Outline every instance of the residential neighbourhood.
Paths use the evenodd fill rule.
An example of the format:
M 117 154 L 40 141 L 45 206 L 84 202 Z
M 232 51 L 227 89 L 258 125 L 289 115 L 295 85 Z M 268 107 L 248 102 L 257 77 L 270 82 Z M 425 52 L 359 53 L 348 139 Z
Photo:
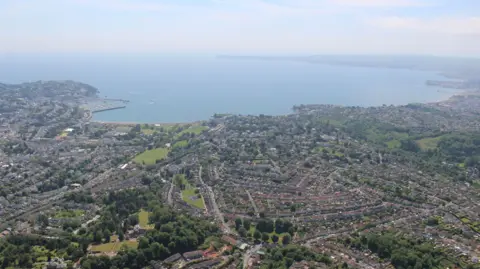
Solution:
M 464 93 L 439 103 L 361 108 L 324 105 L 297 105 L 291 114 L 280 116 L 252 116 L 217 114 L 203 122 L 164 124 L 100 123 L 91 120 L 91 109 L 103 101 L 96 99 L 97 90 L 85 84 L 69 81 L 40 82 L 15 85 L 0 84 L 2 108 L 0 112 L 1 137 L 0 152 L 0 214 L 1 224 L 0 243 L 15 249 L 24 246 L 18 242 L 30 242 L 27 259 L 13 251 L 13 260 L 0 255 L 3 264 L 18 268 L 112 268 L 118 265 L 142 268 L 281 268 L 385 268 L 408 268 L 418 263 L 419 268 L 477 268 L 480 255 L 479 192 L 480 181 L 479 118 L 480 97 L 476 92 Z M 396 257 L 402 253 L 413 258 L 405 265 Z

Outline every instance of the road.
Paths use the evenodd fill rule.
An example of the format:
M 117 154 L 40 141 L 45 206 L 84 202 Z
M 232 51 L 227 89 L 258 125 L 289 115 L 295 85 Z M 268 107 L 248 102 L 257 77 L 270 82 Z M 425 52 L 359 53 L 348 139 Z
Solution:
M 222 229 L 224 233 L 230 234 L 231 230 L 225 222 L 224 219 L 223 215 L 219 209 L 217 204 L 216 201 L 214 193 L 211 187 L 204 183 L 203 179 L 202 178 L 202 171 L 203 167 L 201 166 L 200 166 L 199 171 L 199 176 L 198 178 L 201 184 L 207 191 L 207 195 L 208 195 L 212 205 L 214 213 L 216 217 L 221 223 Z
M 256 216 L 259 217 L 259 211 L 250 193 L 246 188 L 245 191 L 247 194 L 254 210 Z
M 173 205 L 172 192 L 173 194 L 174 184 L 174 178 L 173 176 L 170 182 L 170 188 L 168 192 L 167 198 L 167 202 L 169 205 Z
M 89 220 L 85 223 L 80 226 L 83 228 L 89 227 L 88 226 L 89 224 L 96 221 L 100 218 L 100 215 L 96 215 L 96 216 Z M 80 229 L 79 227 L 78 229 L 74 230 L 74 232 L 72 233 L 77 234 Z

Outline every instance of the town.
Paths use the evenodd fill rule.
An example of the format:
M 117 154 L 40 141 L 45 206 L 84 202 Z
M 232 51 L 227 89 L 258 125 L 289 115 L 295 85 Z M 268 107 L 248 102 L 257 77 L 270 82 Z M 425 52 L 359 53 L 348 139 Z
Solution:
M 296 105 L 291 114 L 280 116 L 215 114 L 208 120 L 191 123 L 153 124 L 103 123 L 92 121 L 93 111 L 125 106 L 125 100 L 101 100 L 95 87 L 72 81 L 40 81 L 15 85 L 0 84 L 0 171 L 1 175 L 0 200 L 0 260 L 3 268 L 357 268 L 480 268 L 480 143 L 479 92 L 472 90 L 456 95 L 444 102 L 400 106 L 350 107 L 327 105 Z

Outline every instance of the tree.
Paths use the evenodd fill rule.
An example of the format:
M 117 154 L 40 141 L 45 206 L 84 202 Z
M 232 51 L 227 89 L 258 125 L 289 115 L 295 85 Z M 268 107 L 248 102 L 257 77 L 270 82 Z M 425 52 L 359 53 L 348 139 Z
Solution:
M 104 238 L 104 236 L 102 232 L 103 231 L 98 230 L 100 231 L 96 231 L 94 234 L 94 242 L 97 243 L 101 243 L 103 238 Z
M 153 259 L 163 259 L 169 255 L 170 253 L 168 249 L 163 245 L 157 242 L 154 242 L 150 247 L 151 250 L 153 255 Z
M 243 226 L 247 231 L 249 230 L 251 225 L 251 221 L 248 219 L 243 219 Z
M 294 262 L 295 261 L 291 258 L 287 257 L 285 260 L 286 267 L 289 268 Z
M 103 232 L 104 238 L 105 238 L 105 242 L 108 242 L 106 243 L 110 242 L 110 240 L 111 232 L 107 229 L 106 228 Z
M 273 221 L 269 219 L 260 219 L 257 224 L 255 228 L 261 232 L 265 232 L 270 233 L 274 231 L 275 229 L 275 227 Z
M 37 221 L 41 227 L 45 228 L 46 227 L 49 225 L 49 221 L 47 216 L 44 214 L 40 214 L 39 216 L 38 214 Z
M 130 225 L 130 226 L 134 226 L 138 224 L 138 215 L 131 215 L 130 217 L 129 215 L 128 221 Z
M 267 233 L 262 233 L 262 240 L 265 242 L 267 242 L 270 238 L 269 234 Z
M 123 241 L 125 239 L 125 235 L 124 235 L 123 231 L 120 230 L 118 233 L 118 237 L 119 241 Z
M 281 219 L 277 219 L 275 222 L 275 231 L 280 234 L 284 232 L 284 221 Z
M 284 236 L 283 235 L 282 242 L 285 246 L 286 245 L 290 243 L 291 242 L 291 238 L 290 234 L 288 234 Z
M 273 243 L 277 243 L 279 239 L 279 238 L 275 233 L 274 235 L 273 233 L 272 238 Z
M 288 232 L 292 237 L 294 235 L 296 230 L 295 229 L 294 227 L 290 227 L 289 229 L 288 227 Z
M 140 237 L 138 248 L 139 249 L 144 249 L 149 248 L 149 240 L 145 237 Z
M 296 210 L 296 205 L 294 204 L 293 203 L 290 207 L 290 211 L 293 212 L 297 211 Z
M 240 230 L 239 229 L 242 225 L 242 219 L 237 217 L 235 220 L 235 224 L 236 230 Z
M 241 227 L 238 231 L 239 235 L 242 237 L 246 237 L 247 233 L 247 230 L 243 227 Z
M 147 258 L 146 258 L 144 253 L 142 252 L 144 251 L 138 251 L 136 259 L 137 266 L 140 268 L 144 267 L 147 263 Z
M 259 240 L 262 236 L 261 232 L 257 230 L 255 230 L 254 235 L 253 235 L 256 240 Z

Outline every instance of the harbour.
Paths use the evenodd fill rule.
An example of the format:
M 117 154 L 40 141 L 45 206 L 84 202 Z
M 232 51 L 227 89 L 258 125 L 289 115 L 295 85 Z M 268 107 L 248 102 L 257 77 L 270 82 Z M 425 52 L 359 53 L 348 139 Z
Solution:
M 91 111 L 91 113 L 95 113 L 112 110 L 121 109 L 126 108 L 127 103 L 129 102 L 128 100 L 118 99 L 90 99 L 92 100 L 87 100 L 81 107 L 84 109 Z

